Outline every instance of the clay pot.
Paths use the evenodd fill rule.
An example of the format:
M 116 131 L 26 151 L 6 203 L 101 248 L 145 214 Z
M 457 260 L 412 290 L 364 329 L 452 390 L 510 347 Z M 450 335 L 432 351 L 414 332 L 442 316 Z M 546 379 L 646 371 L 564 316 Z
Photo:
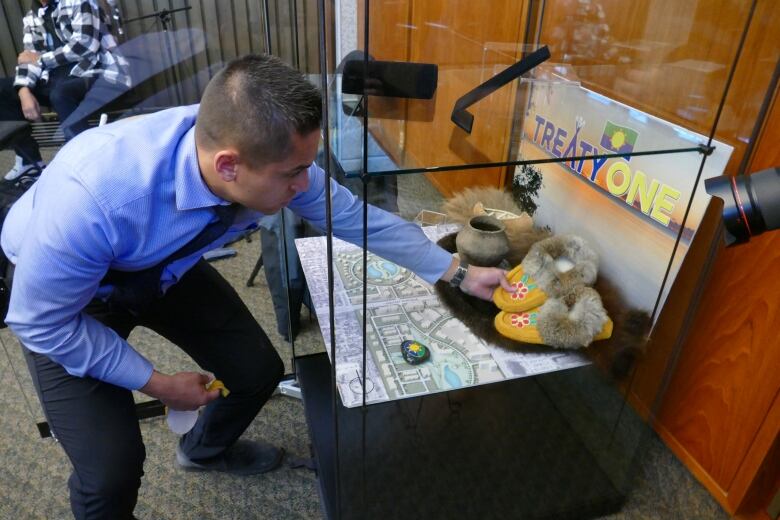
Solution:
M 459 255 L 474 265 L 490 267 L 498 265 L 507 255 L 509 251 L 509 245 L 505 225 L 498 219 L 485 215 L 472 217 L 456 237 L 456 247 Z

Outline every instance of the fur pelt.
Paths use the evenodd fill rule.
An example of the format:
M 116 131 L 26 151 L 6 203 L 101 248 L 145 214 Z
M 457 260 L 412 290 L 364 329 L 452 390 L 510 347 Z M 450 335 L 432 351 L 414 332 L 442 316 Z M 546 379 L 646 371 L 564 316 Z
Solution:
M 577 287 L 594 283 L 598 274 L 598 256 L 592 248 L 580 237 L 573 235 L 561 235 L 551 237 L 533 244 L 528 253 L 522 261 L 523 271 L 534 279 L 539 286 L 548 296 L 561 297 L 570 293 Z M 565 272 L 560 272 L 556 267 L 555 260 L 561 257 L 566 257 L 574 263 L 574 267 Z
M 643 355 L 648 339 L 647 335 L 650 325 L 650 316 L 647 311 L 629 308 L 621 296 L 614 282 L 602 273 L 597 279 L 593 287 L 599 293 L 604 308 L 614 324 L 612 337 L 595 343 L 583 352 L 618 379 L 624 379 L 631 371 L 637 359 Z M 466 294 L 445 282 L 439 281 L 435 286 L 438 296 L 447 308 L 477 336 L 492 344 L 514 351 L 529 353 L 548 351 L 548 347 L 514 341 L 501 335 L 494 327 L 494 319 L 500 310 L 491 302 L 482 300 Z M 450 252 L 455 252 L 455 233 L 442 237 L 439 241 L 439 245 Z
M 447 215 L 449 221 L 465 225 L 475 213 L 475 208 L 489 208 L 503 211 L 523 216 L 523 225 L 516 226 L 506 225 L 506 232 L 510 247 L 510 252 L 507 257 L 507 261 L 512 265 L 518 265 L 533 244 L 550 236 L 550 231 L 525 225 L 530 218 L 517 206 L 509 192 L 490 187 L 477 187 L 475 188 L 468 188 L 446 200 L 442 207 L 442 211 Z
M 465 225 L 466 222 L 474 215 L 473 211 L 475 206 L 480 202 L 484 208 L 496 209 L 519 215 L 524 213 L 513 200 L 509 192 L 490 187 L 476 187 L 474 188 L 468 188 L 456 194 L 445 201 L 442 207 L 442 211 L 448 216 L 448 220 Z
M 569 349 L 574 349 L 588 346 L 599 332 L 607 321 L 608 317 L 598 293 L 593 288 L 580 286 L 575 288 L 562 297 L 556 298 L 548 298 L 540 308 L 537 320 L 537 328 L 546 345 L 558 348 Z

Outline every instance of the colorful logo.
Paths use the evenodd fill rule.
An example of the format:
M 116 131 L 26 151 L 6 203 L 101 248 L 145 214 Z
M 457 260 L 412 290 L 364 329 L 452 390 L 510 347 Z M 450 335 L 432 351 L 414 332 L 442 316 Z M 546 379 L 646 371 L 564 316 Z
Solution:
M 627 155 L 633 151 L 638 136 L 638 132 L 630 128 L 617 125 L 608 120 L 601 138 L 600 145 L 605 149 L 613 152 Z

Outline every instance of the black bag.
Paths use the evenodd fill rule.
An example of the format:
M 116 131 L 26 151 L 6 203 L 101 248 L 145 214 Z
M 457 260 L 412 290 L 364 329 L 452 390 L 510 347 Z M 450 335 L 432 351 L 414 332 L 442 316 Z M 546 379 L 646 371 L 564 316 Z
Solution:
M 8 310 L 10 298 L 10 285 L 13 267 L 0 247 L 0 329 L 7 327 L 5 320 Z M 12 206 L 25 192 L 29 186 L 25 184 L 5 182 L 0 180 L 0 231 Z

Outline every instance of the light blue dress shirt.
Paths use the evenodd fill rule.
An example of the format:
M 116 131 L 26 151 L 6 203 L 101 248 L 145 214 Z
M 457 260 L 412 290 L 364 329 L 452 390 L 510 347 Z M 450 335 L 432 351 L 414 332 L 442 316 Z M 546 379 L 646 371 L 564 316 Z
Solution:
M 62 148 L 35 185 L 11 209 L 2 230 L 1 247 L 16 266 L 7 323 L 26 347 L 50 358 L 76 377 L 90 376 L 131 390 L 143 387 L 152 375 L 153 365 L 113 331 L 82 311 L 94 297 L 106 297 L 111 289 L 99 285 L 108 269 L 134 271 L 152 267 L 186 244 L 215 217 L 212 206 L 228 203 L 212 193 L 202 179 L 197 161 L 194 134 L 198 105 L 162 111 L 145 117 L 109 125 L 84 132 Z M 431 283 L 440 278 L 449 267 L 452 255 L 428 240 L 419 227 L 389 213 L 370 206 L 368 237 L 371 251 L 408 268 Z M 358 245 L 362 244 L 362 202 L 343 187 L 331 181 L 334 235 Z M 221 246 L 254 226 L 263 215 L 243 208 L 226 234 L 209 246 L 166 267 L 160 280 L 164 292 L 198 261 L 205 251 Z M 291 201 L 289 208 L 321 229 L 325 229 L 325 173 L 314 164 L 309 169 L 310 187 Z

